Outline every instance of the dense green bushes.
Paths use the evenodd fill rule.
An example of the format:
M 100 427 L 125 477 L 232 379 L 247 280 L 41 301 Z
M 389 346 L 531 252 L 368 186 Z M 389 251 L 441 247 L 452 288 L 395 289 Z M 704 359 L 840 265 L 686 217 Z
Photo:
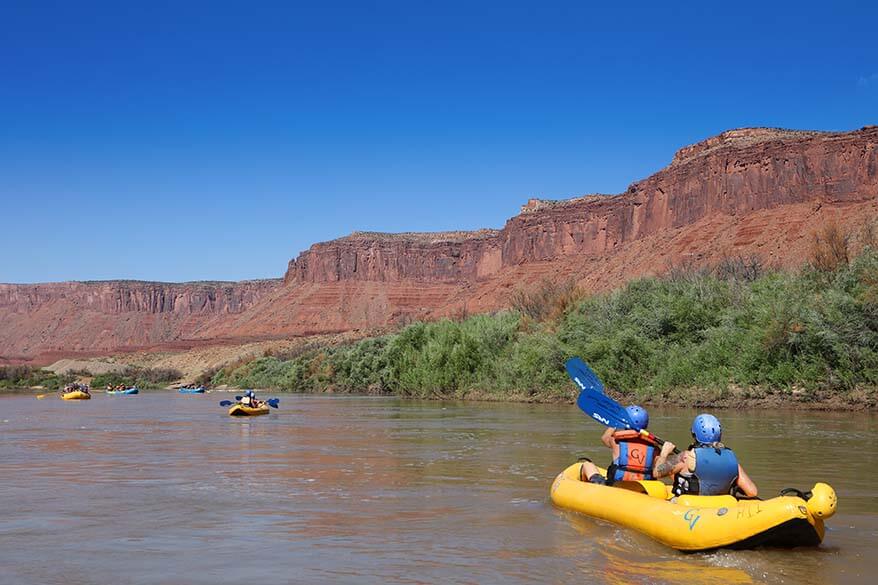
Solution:
M 69 375 L 58 375 L 50 371 L 28 366 L 0 366 L 0 389 L 13 389 L 33 387 L 39 386 L 52 389 L 60 387 L 73 380 L 75 376 Z
M 28 366 L 0 366 L 0 389 L 25 388 L 39 386 L 51 389 L 59 388 L 79 378 L 87 377 L 91 374 L 85 371 L 61 375 L 45 370 Z M 162 387 L 173 381 L 180 379 L 183 374 L 177 370 L 165 368 L 138 368 L 130 367 L 119 373 L 100 374 L 93 377 L 90 384 L 94 388 L 101 388 L 110 385 L 136 386 L 141 388 Z
M 182 377 L 182 373 L 176 369 L 164 368 L 142 368 L 128 367 L 123 372 L 99 374 L 92 379 L 91 386 L 97 389 L 109 386 L 123 385 L 127 387 L 149 388 L 162 387 Z
M 572 300 L 570 287 L 562 287 L 563 312 L 531 306 L 541 298 L 555 304 L 553 295 L 542 294 L 529 296 L 527 316 L 515 311 L 473 317 L 465 320 L 415 323 L 397 333 L 342 346 L 313 347 L 289 359 L 268 356 L 217 372 L 213 384 L 306 391 L 324 390 L 389 392 L 410 396 L 534 396 L 570 395 L 573 391 L 562 367 L 567 356 L 580 355 L 589 362 L 610 386 L 643 395 L 690 387 L 723 389 L 734 386 L 770 389 L 845 390 L 878 384 L 878 255 L 867 250 L 850 264 L 841 263 L 832 270 L 805 269 L 798 273 L 763 272 L 755 261 L 727 261 L 709 271 L 676 270 L 663 279 L 641 279 L 611 293 Z M 541 322 L 538 315 L 553 315 Z

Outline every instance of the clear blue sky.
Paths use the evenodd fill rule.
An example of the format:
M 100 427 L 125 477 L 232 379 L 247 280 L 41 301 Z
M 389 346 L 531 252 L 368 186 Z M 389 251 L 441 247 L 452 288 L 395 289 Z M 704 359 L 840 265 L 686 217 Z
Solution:
M 422 231 L 500 227 L 529 196 L 560 198 L 591 192 L 616 193 L 667 164 L 677 148 L 733 127 L 758 125 L 843 131 L 878 122 L 878 14 L 876 3 L 680 2 L 418 2 L 185 2 L 8 2 L 0 4 L 0 282 L 133 278 L 156 280 L 240 279 L 281 276 L 289 259 L 311 244 L 359 230 Z

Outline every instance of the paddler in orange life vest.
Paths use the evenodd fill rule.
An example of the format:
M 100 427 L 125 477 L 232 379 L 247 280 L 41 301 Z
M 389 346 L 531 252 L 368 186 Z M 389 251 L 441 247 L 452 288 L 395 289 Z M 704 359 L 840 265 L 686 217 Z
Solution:
M 607 477 L 602 476 L 596 465 L 587 458 L 582 464 L 580 474 L 583 481 L 610 486 L 617 481 L 631 481 L 655 479 L 663 476 L 656 473 L 655 462 L 661 454 L 665 458 L 674 450 L 674 445 L 666 442 L 660 451 L 655 441 L 642 435 L 640 431 L 648 428 L 649 418 L 647 411 L 639 406 L 633 405 L 625 408 L 633 429 L 620 430 L 610 427 L 604 432 L 601 439 L 604 445 L 612 450 L 613 460 L 607 471 Z
M 656 461 L 655 467 L 665 475 L 674 475 L 673 493 L 678 496 L 686 494 L 707 495 L 721 495 L 741 493 L 750 498 L 756 497 L 758 493 L 757 487 L 740 465 L 734 452 L 722 443 L 722 430 L 720 422 L 715 416 L 708 414 L 699 414 L 693 421 L 691 431 L 694 441 L 687 451 L 669 458 L 663 452 Z

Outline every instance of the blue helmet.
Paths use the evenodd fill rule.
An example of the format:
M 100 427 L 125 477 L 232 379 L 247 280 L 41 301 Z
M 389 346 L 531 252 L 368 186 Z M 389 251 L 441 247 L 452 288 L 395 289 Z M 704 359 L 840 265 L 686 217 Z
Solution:
M 710 414 L 699 414 L 693 421 L 691 432 L 694 438 L 700 443 L 714 443 L 721 441 L 722 432 L 722 428 L 718 419 L 714 416 Z
M 635 430 L 639 431 L 647 428 L 649 421 L 649 417 L 647 411 L 640 406 L 636 405 L 627 406 L 626 408 L 627 415 Z
M 250 397 L 255 397 L 255 393 L 252 389 L 248 389 L 246 392 L 246 395 Z

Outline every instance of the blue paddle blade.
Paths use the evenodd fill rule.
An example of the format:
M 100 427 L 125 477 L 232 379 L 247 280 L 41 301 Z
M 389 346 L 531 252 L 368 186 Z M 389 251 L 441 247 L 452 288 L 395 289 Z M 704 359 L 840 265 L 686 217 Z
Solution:
M 591 368 L 579 358 L 570 358 L 565 365 L 569 375 L 580 388 L 581 392 L 577 400 L 577 406 L 590 417 L 607 426 L 615 428 L 631 429 L 636 428 L 630 420 L 626 409 L 621 405 L 602 392 L 603 385 Z M 642 429 L 641 434 L 645 434 L 659 445 L 663 445 L 665 441 Z M 679 454 L 679 450 L 675 447 L 673 452 Z
M 610 427 L 627 429 L 633 427 L 628 418 L 626 409 L 606 395 L 589 388 L 586 388 L 580 392 L 577 402 L 577 406 L 590 417 L 605 425 Z
M 600 380 L 594 372 L 584 361 L 577 357 L 572 357 L 564 364 L 568 374 L 579 387 L 582 391 L 588 387 L 602 393 L 604 392 L 604 386 Z
M 240 402 L 242 400 L 243 396 L 235 396 L 235 400 Z
M 278 408 L 279 399 L 277 398 L 273 398 L 266 401 L 272 408 Z
M 230 406 L 235 403 L 229 400 L 224 400 L 219 403 L 221 407 L 222 406 Z
M 624 407 L 603 393 L 604 386 L 594 372 L 580 358 L 572 358 L 565 363 L 565 367 L 569 375 L 581 390 L 577 402 L 577 406 L 590 417 L 607 426 L 617 428 L 633 428 Z

